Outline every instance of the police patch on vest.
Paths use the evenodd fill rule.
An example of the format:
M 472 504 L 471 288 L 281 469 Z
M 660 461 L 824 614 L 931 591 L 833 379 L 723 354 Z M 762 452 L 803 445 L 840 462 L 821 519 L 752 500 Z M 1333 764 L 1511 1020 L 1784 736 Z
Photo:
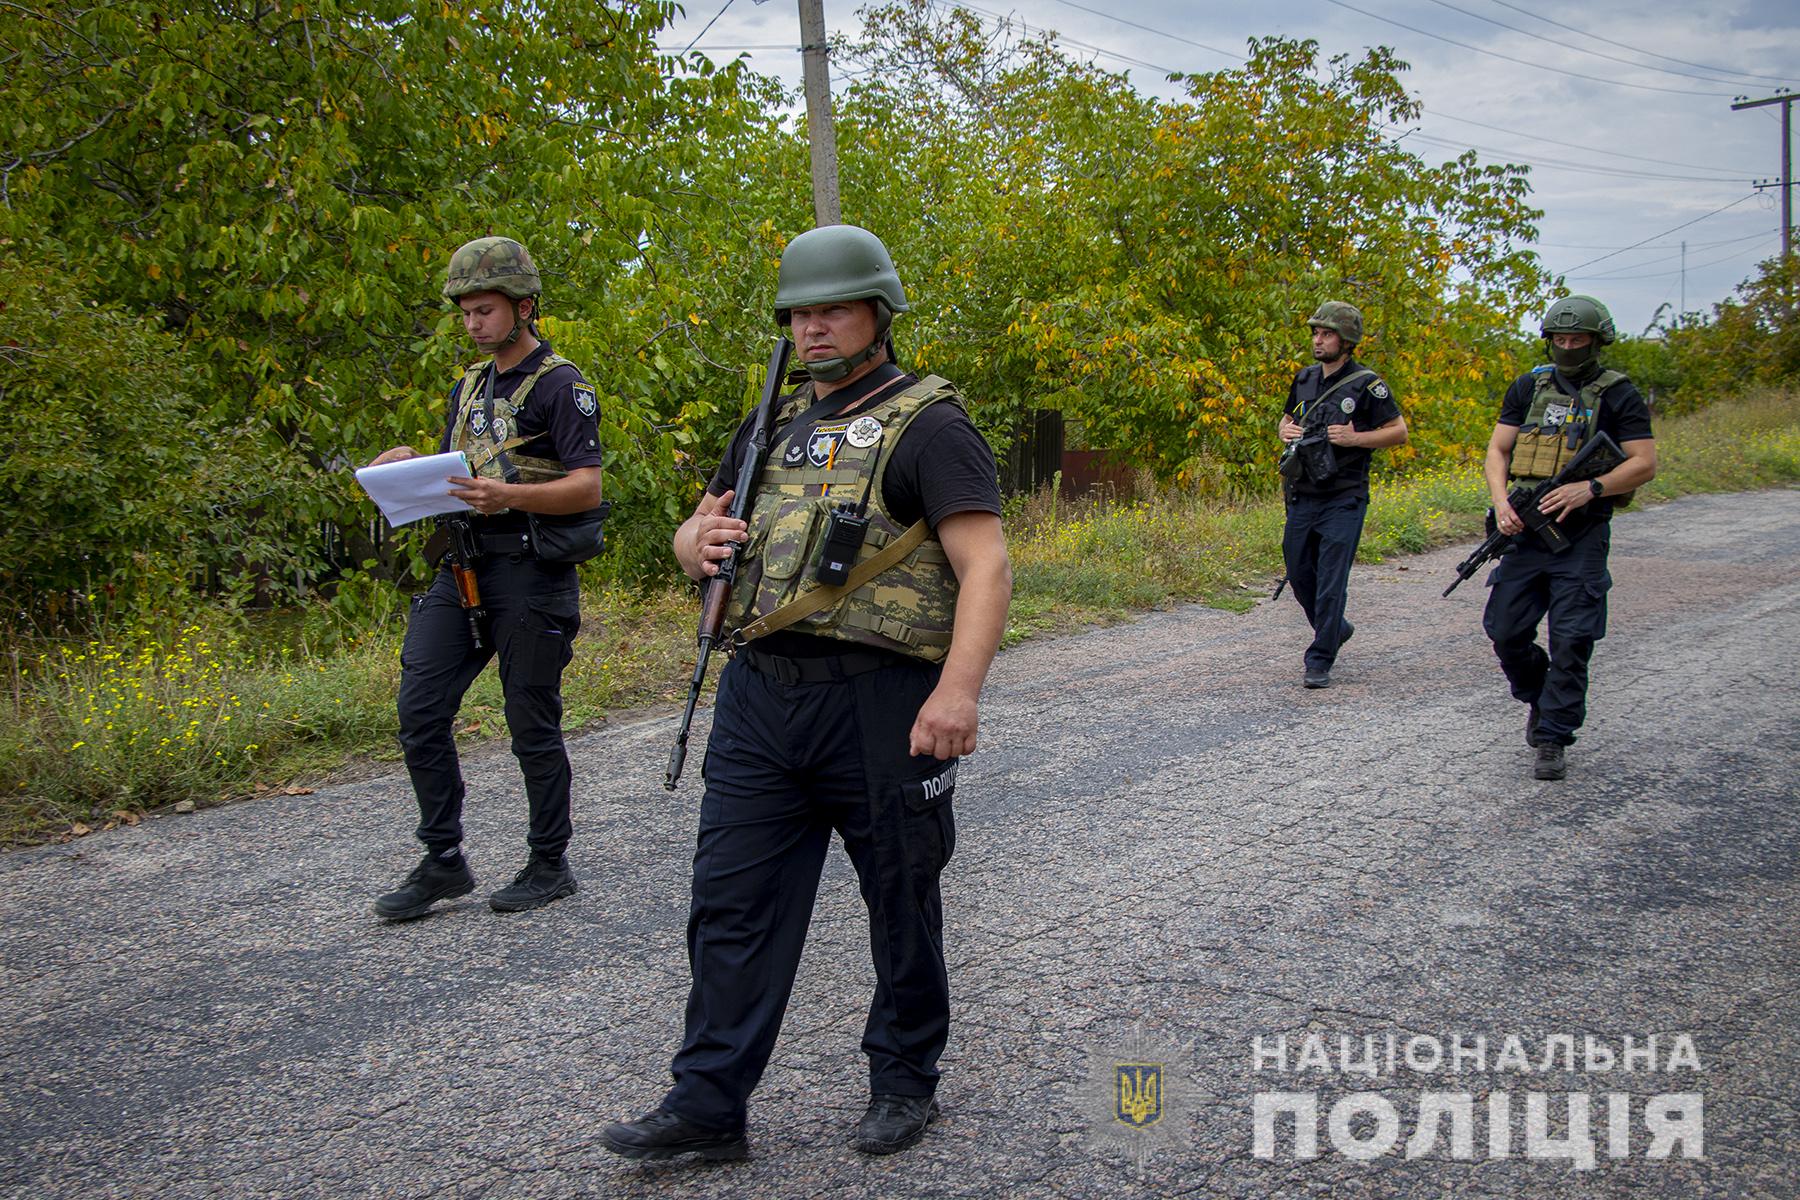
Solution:
M 578 384 L 573 387 L 573 397 L 576 408 L 585 417 L 593 417 L 597 410 L 597 404 L 595 390 L 590 386 Z
M 1345 396 L 1340 402 L 1341 411 L 1346 414 L 1350 414 L 1354 412 L 1356 405 L 1356 400 L 1352 397 Z
M 816 427 L 808 439 L 806 450 L 808 460 L 814 467 L 824 467 L 830 462 L 845 433 L 846 424 Z
M 857 448 L 866 448 L 875 444 L 882 437 L 882 425 L 872 417 L 864 416 L 858 418 L 850 424 L 845 436 L 850 445 Z
M 1564 404 L 1551 404 L 1546 406 L 1541 419 L 1541 426 L 1551 426 L 1563 424 L 1569 417 L 1571 413 L 1571 406 Z
M 1383 381 L 1377 380 L 1368 389 L 1369 393 L 1378 399 L 1383 400 L 1387 399 L 1390 393 L 1387 387 Z
M 942 772 L 923 780 L 912 781 L 902 785 L 906 800 L 914 807 L 926 807 L 948 799 L 953 795 L 960 761 L 952 761 Z
M 487 417 L 485 411 L 481 409 L 474 409 L 469 413 L 468 424 L 474 436 L 480 436 L 485 432 L 487 425 Z
M 508 436 L 508 427 L 505 418 L 496 417 L 492 424 L 493 438 L 497 441 L 505 441 Z
M 804 460 L 806 453 L 805 447 L 798 442 L 791 442 L 787 446 L 783 456 L 784 465 L 791 466 L 797 466 Z

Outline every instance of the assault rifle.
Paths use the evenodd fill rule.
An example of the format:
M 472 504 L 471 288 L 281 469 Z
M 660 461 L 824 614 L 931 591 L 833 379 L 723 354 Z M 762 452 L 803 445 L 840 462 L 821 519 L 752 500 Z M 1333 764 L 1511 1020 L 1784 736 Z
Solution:
M 484 648 L 480 625 L 485 613 L 479 590 L 475 564 L 482 555 L 480 539 L 467 517 L 445 517 L 440 524 L 449 534 L 450 546 L 448 560 L 462 607 L 467 618 L 474 648 L 480 650 Z
M 704 681 L 710 654 L 719 638 L 730 599 L 742 543 L 731 542 L 728 556 L 719 562 L 719 571 L 704 583 L 697 637 L 698 645 L 697 661 L 689 687 L 684 712 L 665 774 L 664 787 L 673 792 L 683 769 L 692 720 Z M 746 520 L 759 474 L 768 451 L 777 402 L 785 380 L 792 344 L 784 335 L 770 354 L 761 401 L 753 424 L 750 441 L 737 474 L 729 517 Z
M 1541 543 L 1554 554 L 1566 551 L 1571 544 L 1559 521 L 1538 511 L 1538 503 L 1549 492 L 1568 483 L 1590 480 L 1608 472 L 1625 461 L 1625 455 L 1609 435 L 1597 431 L 1557 474 L 1534 485 L 1521 484 L 1513 488 L 1506 498 L 1526 528 L 1519 536 L 1499 532 L 1494 511 L 1490 508 L 1487 518 L 1488 537 L 1456 568 L 1457 577 L 1442 593 L 1446 597 L 1490 560 L 1509 552 L 1519 539 L 1535 534 Z

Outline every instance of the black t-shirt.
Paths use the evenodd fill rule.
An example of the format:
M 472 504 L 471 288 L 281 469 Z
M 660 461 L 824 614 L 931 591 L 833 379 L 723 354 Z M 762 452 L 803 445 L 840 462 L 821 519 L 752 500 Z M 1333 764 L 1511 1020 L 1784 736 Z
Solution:
M 1629 379 L 1621 379 L 1603 392 L 1596 421 L 1596 430 L 1609 434 L 1623 449 L 1625 442 L 1653 438 L 1651 416 L 1647 403 Z M 1504 397 L 1498 423 L 1515 427 L 1523 427 L 1535 395 L 1537 371 L 1522 375 L 1510 385 Z M 1610 518 L 1616 505 L 1615 498 L 1603 496 L 1576 510 L 1564 519 L 1563 526 L 1572 540 L 1590 527 Z M 1572 397 L 1578 395 L 1580 389 L 1559 372 L 1553 372 L 1553 383 L 1559 393 Z
M 597 406 L 594 392 L 574 365 L 565 364 L 554 367 L 539 378 L 518 417 L 516 435 L 530 439 L 510 453 L 557 460 L 568 470 L 602 465 L 603 457 L 597 433 Z M 499 373 L 494 382 L 495 399 L 509 399 L 553 351 L 546 340 L 513 367 Z M 486 533 L 509 533 L 525 529 L 528 521 L 524 513 L 510 511 L 487 517 L 471 516 L 472 524 Z M 454 431 L 448 427 L 448 418 L 456 412 L 463 380 L 459 380 L 449 395 L 445 431 L 440 441 L 440 453 L 451 450 Z M 466 421 L 485 410 L 479 394 L 464 416 Z M 485 376 L 479 385 L 485 391 Z
M 1309 431 L 1317 424 L 1351 424 L 1357 431 L 1370 432 L 1402 416 L 1389 388 L 1378 375 L 1371 373 L 1345 387 L 1342 382 L 1367 369 L 1351 357 L 1328 378 L 1323 378 L 1323 365 L 1315 363 L 1299 371 L 1290 387 L 1284 411 Z M 1367 498 L 1372 450 L 1361 447 L 1332 446 L 1338 470 L 1329 481 L 1318 486 L 1303 478 L 1291 484 L 1294 492 L 1303 495 L 1335 495 L 1351 492 Z M 1321 411 L 1313 406 L 1322 402 L 1328 406 Z M 1343 405 L 1346 400 L 1352 405 L 1347 412 Z
M 996 464 L 991 450 L 963 409 L 946 402 L 928 406 L 907 425 L 887 464 L 881 497 L 891 517 L 903 527 L 923 518 L 934 530 L 944 518 L 963 512 L 1001 513 Z M 805 445 L 813 425 L 828 418 L 833 424 L 860 413 L 917 381 L 888 363 L 832 395 L 845 405 L 804 427 L 791 430 L 798 444 Z M 844 653 L 849 647 L 842 641 L 784 629 L 757 640 L 756 647 L 770 653 L 794 658 Z M 740 425 L 706 490 L 716 496 L 731 490 L 748 447 L 755 419 L 754 409 Z M 787 432 L 778 428 L 771 437 L 771 446 Z

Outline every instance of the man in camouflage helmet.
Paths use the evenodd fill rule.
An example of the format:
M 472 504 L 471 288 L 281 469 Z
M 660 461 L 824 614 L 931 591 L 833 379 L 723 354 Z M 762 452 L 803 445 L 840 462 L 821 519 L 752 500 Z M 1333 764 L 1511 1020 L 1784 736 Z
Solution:
M 446 428 L 437 450 L 466 452 L 473 474 L 450 476 L 451 494 L 471 507 L 462 541 L 471 548 L 482 611 L 475 636 L 447 561 L 428 590 L 414 599 L 401 657 L 402 677 L 398 699 L 400 740 L 421 813 L 417 833 L 427 852 L 398 889 L 377 899 L 374 912 L 391 921 L 423 916 L 438 901 L 470 893 L 476 884 L 461 848 L 464 789 L 454 737 L 454 721 L 465 691 L 496 653 L 513 750 L 524 775 L 530 813 L 528 862 L 511 883 L 489 897 L 494 911 L 521 912 L 575 893 L 578 884 L 564 854 L 571 835 L 571 772 L 562 737 L 560 680 L 581 620 L 575 563 L 599 551 L 602 510 L 596 391 L 536 331 L 541 280 L 525 247 L 510 238 L 486 237 L 462 245 L 450 261 L 443 295 L 460 308 L 464 329 L 484 358 L 467 368 L 448 396 Z M 375 465 L 417 456 L 411 446 L 395 446 L 376 457 Z
M 934 1095 L 950 1019 L 939 879 L 954 844 L 952 810 L 959 757 L 976 749 L 979 693 L 1005 624 L 1011 588 L 994 459 L 950 382 L 903 373 L 891 360 L 890 321 L 909 306 L 886 248 L 867 230 L 839 224 L 796 236 L 781 259 L 774 319 L 789 331 L 809 379 L 782 400 L 747 522 L 728 515 L 754 415 L 740 427 L 696 509 L 674 536 L 675 558 L 697 582 L 715 574 L 735 543 L 744 545 L 727 622 L 741 646 L 721 675 L 705 769 L 688 935 L 693 981 L 672 1089 L 649 1115 L 604 1130 L 603 1145 L 632 1158 L 743 1156 L 747 1101 L 769 1059 L 789 997 L 832 831 L 841 834 L 868 907 L 877 986 L 864 1033 L 872 1098 L 851 1142 L 862 1152 L 885 1155 L 913 1145 L 936 1114 Z M 868 526 L 851 530 L 847 560 L 875 570 L 859 587 L 856 573 L 835 593 L 819 580 L 835 513 Z M 789 606 L 823 594 L 834 600 L 809 612 Z
M 1615 339 L 1614 324 L 1604 305 L 1589 296 L 1569 296 L 1552 303 L 1540 327 L 1551 360 L 1516 380 L 1508 389 L 1485 455 L 1484 472 L 1498 529 L 1517 538 L 1492 573 L 1483 623 L 1516 699 L 1528 704 L 1525 743 L 1535 749 L 1534 777 L 1550 781 L 1566 777 L 1566 750 L 1585 718 L 1589 665 L 1594 645 L 1605 633 L 1610 574 L 1607 569 L 1611 512 L 1657 472 L 1649 407 L 1627 376 L 1601 367 L 1599 351 Z M 1511 482 L 1549 479 L 1584 442 L 1601 431 L 1611 436 L 1627 457 L 1623 463 L 1595 479 L 1562 485 L 1540 500 L 1539 511 L 1556 518 L 1572 545 L 1555 554 L 1528 533 L 1507 498 Z M 1537 626 L 1548 615 L 1548 653 L 1536 643 Z
M 1286 448 L 1281 463 L 1286 511 L 1283 550 L 1288 582 L 1315 632 L 1303 659 L 1303 685 L 1308 688 L 1328 688 L 1339 649 L 1355 630 L 1345 615 L 1348 581 L 1369 504 L 1369 469 L 1373 450 L 1402 445 L 1409 433 L 1390 389 L 1374 371 L 1355 361 L 1352 355 L 1363 334 L 1363 316 L 1355 306 L 1341 301 L 1327 301 L 1309 318 L 1313 363 L 1300 371 L 1293 380 L 1277 430 Z

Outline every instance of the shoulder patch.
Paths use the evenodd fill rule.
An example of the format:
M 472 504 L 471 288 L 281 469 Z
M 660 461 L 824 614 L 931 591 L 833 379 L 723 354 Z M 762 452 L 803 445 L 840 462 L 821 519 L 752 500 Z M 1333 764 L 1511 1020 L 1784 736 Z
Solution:
M 1532 367 L 1531 375 L 1542 375 L 1550 372 L 1554 370 L 1553 364 L 1546 363 Z
M 572 391 L 575 405 L 578 411 L 585 417 L 594 417 L 597 410 L 596 394 L 593 387 L 584 383 L 574 384 Z
M 1377 378 L 1368 388 L 1369 393 L 1379 400 L 1384 400 L 1389 398 L 1390 394 L 1388 387 L 1383 380 Z

